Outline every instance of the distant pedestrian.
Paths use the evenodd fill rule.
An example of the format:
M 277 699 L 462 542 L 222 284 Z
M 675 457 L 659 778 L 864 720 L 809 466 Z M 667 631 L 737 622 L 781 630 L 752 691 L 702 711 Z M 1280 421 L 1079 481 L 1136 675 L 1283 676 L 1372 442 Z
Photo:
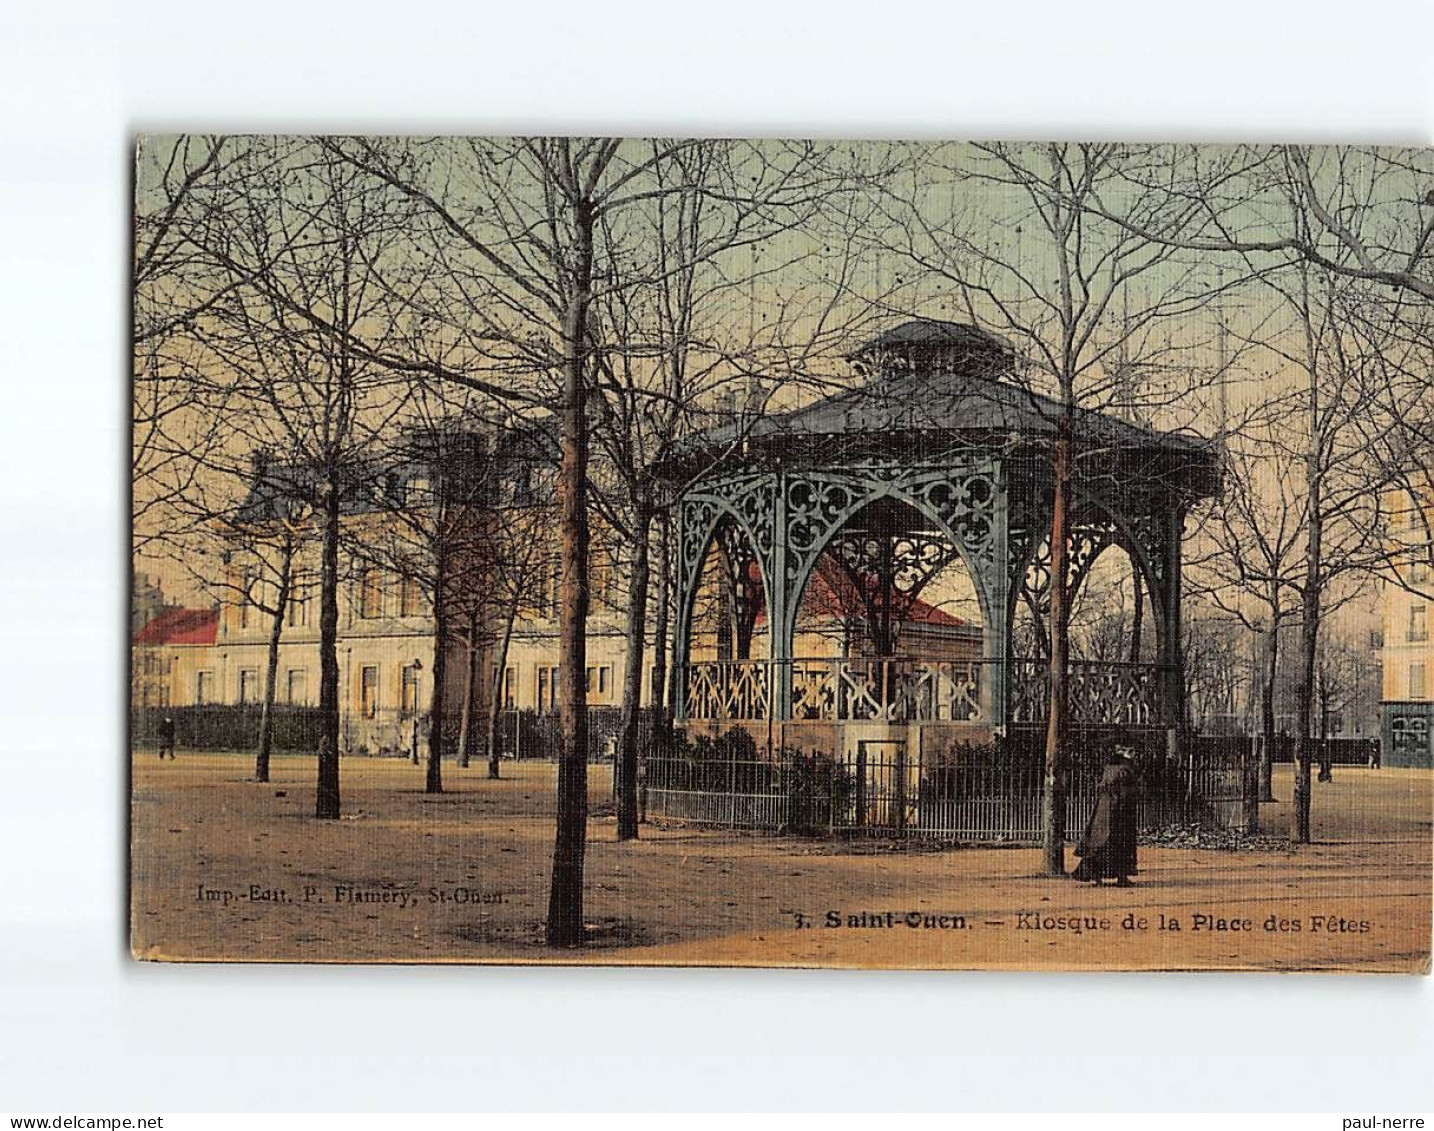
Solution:
M 1137 872 L 1136 827 L 1137 780 L 1130 758 L 1115 752 L 1108 759 L 1098 786 L 1096 803 L 1076 852 L 1082 859 L 1071 875 L 1074 879 L 1099 885 L 1107 878 L 1114 878 L 1118 887 L 1131 886 L 1130 876 Z
M 1330 782 L 1334 779 L 1332 773 L 1334 752 L 1332 742 L 1326 733 L 1322 733 L 1318 743 L 1319 772 L 1316 779 L 1321 782 Z
M 175 723 L 171 716 L 166 715 L 162 719 L 159 730 L 159 760 L 164 760 L 166 753 L 171 761 L 175 759 Z

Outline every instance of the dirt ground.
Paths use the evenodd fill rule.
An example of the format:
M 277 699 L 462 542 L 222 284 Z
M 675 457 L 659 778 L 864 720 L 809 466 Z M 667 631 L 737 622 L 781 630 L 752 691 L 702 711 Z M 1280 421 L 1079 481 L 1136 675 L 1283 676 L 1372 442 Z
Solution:
M 1248 851 L 1143 846 L 1134 888 L 1096 887 L 1040 876 L 1038 851 L 1027 848 L 945 848 L 748 835 L 676 826 L 645 826 L 639 842 L 618 845 L 609 801 L 610 767 L 593 766 L 585 906 L 592 939 L 581 951 L 551 952 L 541 945 L 552 845 L 555 768 L 549 764 L 505 763 L 501 781 L 445 765 L 445 794 L 424 795 L 421 769 L 401 760 L 347 759 L 342 766 L 344 818 L 333 823 L 314 820 L 312 759 L 276 757 L 271 784 L 256 784 L 248 756 L 182 753 L 172 764 L 141 750 L 134 755 L 132 810 L 132 948 L 138 958 L 207 961 L 441 962 L 583 962 L 643 964 L 1025 969 L 1229 969 L 1430 972 L 1432 774 L 1425 771 L 1336 767 L 1334 783 L 1314 786 L 1314 846 Z M 1261 808 L 1266 830 L 1284 833 L 1290 806 L 1290 769 L 1285 767 L 1274 783 L 1280 802 Z

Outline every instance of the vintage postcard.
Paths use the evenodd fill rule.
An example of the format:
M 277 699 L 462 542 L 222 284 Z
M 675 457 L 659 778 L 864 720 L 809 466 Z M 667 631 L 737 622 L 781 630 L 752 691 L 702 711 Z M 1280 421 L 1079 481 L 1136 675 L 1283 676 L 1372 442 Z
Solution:
M 133 231 L 131 938 L 136 959 L 223 962 L 535 963 L 1060 970 L 1430 971 L 1434 659 L 1434 151 L 1370 147 L 747 140 L 163 135 L 137 139 Z

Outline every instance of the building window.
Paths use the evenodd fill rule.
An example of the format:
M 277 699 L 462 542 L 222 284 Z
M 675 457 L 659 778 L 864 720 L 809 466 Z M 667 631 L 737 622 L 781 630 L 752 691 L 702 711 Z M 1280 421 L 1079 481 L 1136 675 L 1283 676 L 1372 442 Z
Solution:
M 401 672 L 401 707 L 404 712 L 410 714 L 417 713 L 419 701 L 419 669 L 417 664 L 403 666 Z
M 241 706 L 258 702 L 258 671 L 253 669 L 244 669 L 239 672 L 238 702 Z
M 536 674 L 536 702 L 538 712 L 548 712 L 557 711 L 559 704 L 559 668 L 555 666 L 538 666 Z
M 504 678 L 503 698 L 505 709 L 512 710 L 516 708 L 516 699 L 518 672 L 516 667 L 510 666 L 505 669 Z
M 400 605 L 399 616 L 408 617 L 420 615 L 422 611 L 422 596 L 419 584 L 415 579 L 408 577 L 402 577 L 400 583 L 399 601 Z
M 1431 573 L 1431 566 L 1427 557 L 1421 556 L 1411 563 L 1409 577 L 1411 582 L 1418 583 L 1429 581 Z
M 309 614 L 309 602 L 306 588 L 302 579 L 296 579 L 292 586 L 286 612 L 286 622 L 289 627 L 307 627 Z
M 378 712 L 378 668 L 374 666 L 363 666 L 360 673 L 360 713 L 362 717 L 372 719 L 376 717 Z
M 548 573 L 545 579 L 544 598 L 544 614 L 550 618 L 558 617 L 561 598 L 561 566 L 559 560 L 555 558 L 550 561 Z
M 286 684 L 286 690 L 287 702 L 291 705 L 304 705 L 308 703 L 306 670 L 300 669 L 291 669 L 287 671 Z
M 589 584 L 593 602 L 599 605 L 610 605 L 613 574 L 612 562 L 603 555 L 595 555 L 596 560 L 590 570 Z
M 252 592 L 255 581 L 252 571 L 245 570 L 241 579 L 242 590 L 239 600 L 239 624 L 241 629 L 248 629 L 251 625 Z
M 1426 686 L 1425 663 L 1414 663 L 1409 666 L 1408 679 L 1409 689 L 1408 698 L 1412 700 L 1418 700 L 1426 698 L 1427 694 Z
M 586 684 L 588 694 L 600 698 L 606 697 L 609 693 L 611 685 L 611 667 L 607 665 L 589 666 L 586 671 Z
M 359 617 L 366 619 L 372 619 L 382 616 L 382 586 L 381 571 L 373 567 L 365 568 L 361 575 L 360 584 Z
M 213 699 L 213 687 L 214 675 L 212 671 L 205 670 L 196 672 L 195 699 L 196 705 L 204 706 L 211 703 Z
M 1426 642 L 1428 638 L 1428 628 L 1427 605 L 1421 601 L 1411 606 L 1410 612 L 1408 638 L 1409 642 Z

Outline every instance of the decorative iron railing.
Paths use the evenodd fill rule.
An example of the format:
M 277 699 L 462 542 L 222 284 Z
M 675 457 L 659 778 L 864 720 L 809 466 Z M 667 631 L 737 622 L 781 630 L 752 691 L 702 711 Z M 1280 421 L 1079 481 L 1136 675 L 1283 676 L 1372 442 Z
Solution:
M 717 661 L 689 664 L 685 672 L 685 705 L 687 718 L 701 720 L 767 720 L 771 709 L 772 665 L 766 660 L 739 660 L 735 661 Z
M 981 662 L 890 657 L 863 659 L 815 659 L 794 661 L 792 667 L 790 718 L 794 720 L 912 722 L 957 721 L 981 721 Z
M 989 708 L 984 701 L 993 661 L 909 657 L 819 658 L 790 660 L 788 716 L 792 721 L 924 723 L 929 722 L 987 722 Z M 1166 701 L 1167 667 L 1155 664 L 1075 660 L 1068 667 L 1070 722 L 1084 726 L 1162 727 L 1169 723 Z M 686 719 L 719 721 L 768 721 L 776 701 L 775 663 L 765 660 L 691 662 L 680 674 Z M 1042 724 L 1047 717 L 1049 671 L 1045 662 L 1020 660 L 1010 663 L 1008 724 Z
M 1069 719 L 1075 725 L 1112 725 L 1134 727 L 1157 727 L 1168 723 L 1164 685 L 1169 668 L 1159 664 L 1072 660 L 1067 668 Z M 1049 666 L 1047 662 L 1020 660 L 1011 665 L 1009 723 L 1043 723 L 1047 719 L 1049 696 Z
M 790 719 L 797 721 L 886 721 L 891 722 L 982 721 L 982 662 L 891 657 L 878 659 L 800 659 L 790 662 Z M 692 720 L 766 721 L 774 701 L 774 663 L 763 660 L 698 662 L 687 665 L 683 677 L 685 716 Z

